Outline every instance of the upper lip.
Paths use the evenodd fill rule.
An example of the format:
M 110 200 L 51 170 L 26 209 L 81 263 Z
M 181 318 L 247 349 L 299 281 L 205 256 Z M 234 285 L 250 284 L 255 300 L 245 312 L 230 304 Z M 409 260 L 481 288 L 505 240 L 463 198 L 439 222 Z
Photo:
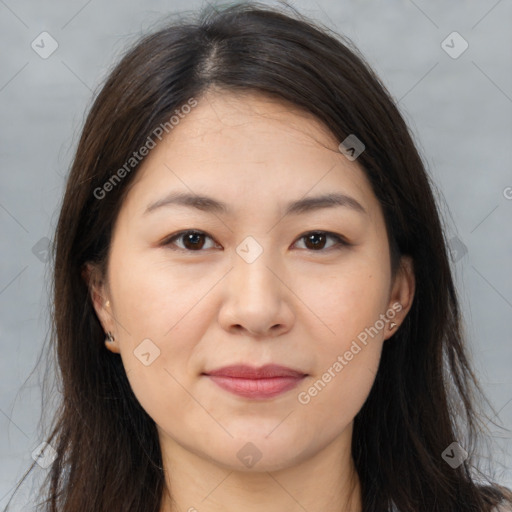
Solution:
M 236 364 L 204 372 L 205 375 L 249 379 L 258 379 L 282 377 L 302 377 L 306 375 L 304 372 L 280 365 L 273 364 L 269 364 L 259 367 L 254 367 L 242 364 Z

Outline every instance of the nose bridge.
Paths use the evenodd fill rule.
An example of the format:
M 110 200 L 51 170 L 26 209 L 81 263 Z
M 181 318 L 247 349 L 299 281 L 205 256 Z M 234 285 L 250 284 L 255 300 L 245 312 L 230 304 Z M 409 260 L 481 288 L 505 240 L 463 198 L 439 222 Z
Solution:
M 269 241 L 271 237 L 265 238 L 261 236 L 257 238 L 253 235 L 249 235 L 237 246 L 233 273 L 233 277 L 239 293 L 244 290 L 250 294 L 266 295 L 265 300 L 270 300 L 270 295 L 274 294 L 279 287 L 275 268 L 279 267 Z

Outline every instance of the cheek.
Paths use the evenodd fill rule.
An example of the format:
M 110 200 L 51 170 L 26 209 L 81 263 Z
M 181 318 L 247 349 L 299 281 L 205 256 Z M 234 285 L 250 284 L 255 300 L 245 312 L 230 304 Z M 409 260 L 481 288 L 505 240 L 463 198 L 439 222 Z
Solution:
M 312 376 L 301 389 L 304 393 L 299 399 L 300 403 L 317 411 L 323 411 L 328 416 L 334 410 L 332 426 L 333 429 L 352 420 L 364 403 L 372 386 L 378 369 L 386 324 L 380 317 L 386 312 L 387 302 L 388 276 L 384 273 L 374 272 L 362 265 L 348 273 L 339 272 L 323 282 L 318 282 L 310 288 L 311 292 L 309 296 L 315 314 L 323 324 L 322 335 L 316 334 L 315 359 Z
M 163 354 L 148 367 L 134 363 L 125 363 L 125 359 L 131 359 L 129 354 L 123 356 L 123 362 L 131 388 L 137 400 L 141 406 L 157 425 L 163 426 L 168 433 L 178 437 L 186 436 L 191 423 L 190 418 L 195 418 L 199 415 L 198 422 L 207 423 L 208 419 L 206 413 L 200 416 L 203 411 L 193 399 L 188 391 L 190 384 L 170 363 L 170 361 L 165 359 Z M 131 364 L 130 368 L 126 367 Z
M 112 253 L 110 279 L 114 299 L 120 349 L 124 367 L 131 387 L 139 403 L 157 423 L 172 418 L 181 418 L 198 407 L 186 390 L 191 389 L 191 376 L 194 370 L 191 366 L 197 341 L 210 321 L 201 301 L 218 278 L 191 271 L 187 272 L 179 271 L 178 266 L 173 267 L 163 258 L 156 260 L 132 251 L 118 250 Z
M 378 366 L 380 355 L 381 343 L 376 342 L 371 348 L 359 353 L 338 372 L 331 366 L 331 371 L 324 367 L 325 372 L 315 376 L 301 392 L 298 398 L 301 410 L 300 417 L 305 418 L 305 428 L 313 432 L 314 438 L 323 439 L 333 439 L 352 422 L 363 406 L 373 385 Z
M 308 306 L 322 327 L 322 337 L 326 342 L 326 349 L 339 351 L 378 320 L 381 314 L 386 311 L 388 300 L 389 276 L 381 272 L 379 268 L 372 268 L 361 260 L 358 264 L 337 269 L 322 276 L 312 276 L 305 273 L 297 283 L 294 290 L 299 297 L 305 297 L 304 303 Z
M 321 419 L 323 435 L 335 435 L 342 428 L 350 423 L 362 407 L 372 387 L 378 370 L 383 344 L 383 330 L 375 327 L 381 311 L 379 308 L 380 302 L 369 297 L 367 302 L 361 302 L 358 295 L 354 295 L 352 299 L 338 305 L 339 316 L 331 321 L 335 331 L 335 335 L 327 335 L 317 340 L 314 365 L 310 376 L 301 388 L 297 400 L 312 415 Z
M 197 317 L 196 308 L 209 292 L 222 273 L 202 272 L 196 265 L 187 266 L 174 264 L 161 253 L 155 258 L 146 253 L 133 251 L 124 253 L 122 257 L 112 258 L 111 282 L 115 297 L 116 313 L 119 321 L 134 338 L 147 337 L 162 340 L 171 338 L 176 341 L 184 336 L 176 335 L 184 330 L 193 316 L 197 325 Z

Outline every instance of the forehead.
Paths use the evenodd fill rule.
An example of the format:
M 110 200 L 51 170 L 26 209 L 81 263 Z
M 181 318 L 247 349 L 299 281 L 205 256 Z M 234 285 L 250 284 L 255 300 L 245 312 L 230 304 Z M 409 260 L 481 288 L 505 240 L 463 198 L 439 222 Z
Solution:
M 337 192 L 352 196 L 371 214 L 378 205 L 364 172 L 356 161 L 350 161 L 338 151 L 339 141 L 317 118 L 289 103 L 255 93 L 234 94 L 233 93 L 206 93 L 188 114 L 180 116 L 180 120 L 149 154 L 141 165 L 127 199 L 149 202 L 166 193 L 178 191 L 213 196 L 228 203 L 236 202 L 241 209 L 249 207 L 252 199 L 259 204 L 280 200 L 287 202 L 306 196 Z
M 324 159 L 330 152 L 339 157 L 337 140 L 324 125 L 310 113 L 306 112 L 287 102 L 268 97 L 258 93 L 217 93 L 206 93 L 192 111 L 181 119 L 179 124 L 167 136 L 163 145 L 172 145 L 173 151 L 184 151 L 188 148 L 198 148 L 201 150 L 193 156 L 198 160 L 206 160 L 214 157 L 215 161 L 228 163 L 237 159 L 241 164 L 245 161 L 268 163 L 281 161 L 285 156 L 294 160 L 298 159 L 293 155 L 300 154 L 301 158 L 308 157 L 318 158 L 320 152 L 324 153 Z

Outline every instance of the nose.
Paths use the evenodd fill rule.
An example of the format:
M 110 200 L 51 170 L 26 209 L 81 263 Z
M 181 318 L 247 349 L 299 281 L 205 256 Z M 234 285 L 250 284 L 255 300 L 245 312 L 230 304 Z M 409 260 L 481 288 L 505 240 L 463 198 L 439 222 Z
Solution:
M 287 285 L 286 272 L 266 255 L 265 250 L 256 260 L 250 263 L 235 255 L 234 266 L 225 279 L 225 295 L 219 314 L 219 321 L 224 330 L 237 334 L 244 334 L 259 338 L 270 338 L 281 335 L 291 329 L 295 317 L 293 309 L 293 293 Z

